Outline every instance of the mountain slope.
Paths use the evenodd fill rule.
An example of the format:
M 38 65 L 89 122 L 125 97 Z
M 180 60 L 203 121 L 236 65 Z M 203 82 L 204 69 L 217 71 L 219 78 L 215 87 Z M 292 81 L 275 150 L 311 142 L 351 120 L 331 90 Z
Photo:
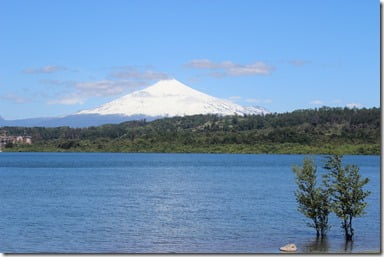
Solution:
M 78 114 L 120 115 L 126 116 L 139 115 L 154 117 L 168 117 L 200 114 L 239 115 L 268 113 L 265 109 L 253 107 L 244 107 L 233 103 L 229 101 L 213 97 L 193 89 L 174 79 L 169 80 L 163 80 L 145 89 L 138 91 L 132 93 L 100 106 L 94 109 L 84 110 L 77 113 Z

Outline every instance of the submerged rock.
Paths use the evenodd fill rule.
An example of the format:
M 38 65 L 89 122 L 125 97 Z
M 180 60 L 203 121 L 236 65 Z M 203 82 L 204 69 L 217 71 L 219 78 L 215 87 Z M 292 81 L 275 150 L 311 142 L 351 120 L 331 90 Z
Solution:
M 279 251 L 289 252 L 293 252 L 297 251 L 297 248 L 295 244 L 288 244 L 284 246 L 279 248 L 281 250 Z

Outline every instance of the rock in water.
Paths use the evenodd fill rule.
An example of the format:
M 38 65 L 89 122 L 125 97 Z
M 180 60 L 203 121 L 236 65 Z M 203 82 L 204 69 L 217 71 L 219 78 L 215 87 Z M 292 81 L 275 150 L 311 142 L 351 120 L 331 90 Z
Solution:
M 281 250 L 279 251 L 289 252 L 293 252 L 297 251 L 297 248 L 295 244 L 288 244 L 284 246 L 279 248 Z

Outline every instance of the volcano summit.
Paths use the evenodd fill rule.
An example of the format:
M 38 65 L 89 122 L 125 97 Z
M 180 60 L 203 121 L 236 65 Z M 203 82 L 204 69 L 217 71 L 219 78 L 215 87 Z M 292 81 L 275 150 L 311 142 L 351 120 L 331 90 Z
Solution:
M 84 110 L 77 113 L 78 115 L 83 114 L 116 115 L 130 116 L 139 115 L 153 117 L 167 117 L 204 114 L 233 115 L 258 114 L 267 113 L 266 109 L 254 107 L 244 107 L 226 100 L 220 99 L 203 93 L 191 88 L 180 82 L 174 79 L 162 80 L 149 87 L 142 90 L 136 91 L 112 101 L 94 109 Z

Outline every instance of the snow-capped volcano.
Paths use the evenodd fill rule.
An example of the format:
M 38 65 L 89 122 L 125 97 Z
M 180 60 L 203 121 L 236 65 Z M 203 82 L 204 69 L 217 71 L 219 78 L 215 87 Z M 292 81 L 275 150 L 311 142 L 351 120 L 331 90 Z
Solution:
M 238 115 L 251 114 L 256 114 L 269 113 L 264 108 L 250 107 L 244 107 L 226 100 L 213 97 L 193 89 L 174 79 L 162 80 L 142 90 L 136 91 L 93 109 L 84 110 L 75 114 L 121 115 L 124 116 L 130 116 L 141 115 L 155 117 L 165 117 L 180 116 L 200 114 Z
M 84 110 L 73 114 L 62 117 L 38 118 L 15 120 L 3 120 L 0 116 L 0 126 L 55 127 L 61 126 L 80 127 L 98 126 L 105 124 L 114 124 L 128 121 L 145 119 L 149 121 L 164 117 L 182 116 L 186 115 L 205 114 L 232 115 L 257 114 L 270 113 L 262 107 L 244 107 L 229 101 L 210 96 L 189 87 L 174 79 L 170 80 L 162 80 L 151 86 L 140 91 L 136 91 L 93 109 Z

